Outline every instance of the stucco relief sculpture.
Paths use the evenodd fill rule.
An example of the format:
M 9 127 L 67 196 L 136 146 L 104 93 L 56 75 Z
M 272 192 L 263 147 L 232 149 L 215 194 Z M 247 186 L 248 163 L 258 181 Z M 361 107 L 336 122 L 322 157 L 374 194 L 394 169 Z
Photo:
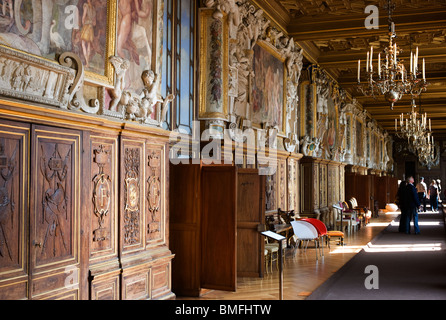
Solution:
M 115 73 L 116 77 L 115 86 L 111 92 L 112 99 L 109 109 L 103 109 L 103 114 L 123 119 L 132 120 L 142 123 L 160 125 L 165 121 L 168 104 L 173 101 L 174 97 L 172 94 L 164 98 L 160 97 L 158 93 L 161 78 L 151 70 L 144 70 L 141 76 L 144 87 L 140 94 L 130 90 L 125 90 L 125 72 L 127 71 L 129 64 L 127 60 L 117 56 L 111 56 L 110 60 L 115 69 Z M 159 104 L 159 108 L 155 107 Z
M 57 65 L 48 61 L 6 48 L 0 46 L 0 94 L 6 96 L 34 102 L 42 103 L 67 109 L 76 91 L 76 71 L 66 66 Z
M 251 94 L 255 75 L 253 69 L 253 50 L 259 40 L 269 43 L 284 58 L 287 75 L 287 89 L 286 93 L 287 99 L 286 109 L 292 111 L 297 109 L 298 97 L 297 92 L 302 66 L 303 51 L 296 46 L 293 40 L 285 36 L 279 31 L 270 25 L 270 21 L 265 18 L 262 10 L 258 9 L 247 1 L 223 0 L 209 0 L 203 2 L 206 7 L 214 10 L 213 17 L 220 20 L 225 12 L 227 14 L 229 27 L 229 112 L 228 116 L 229 128 L 235 128 L 240 126 L 240 118 L 248 128 L 252 121 L 252 98 Z M 286 137 L 285 144 L 288 151 L 298 150 L 297 127 L 297 113 L 293 116 L 287 112 L 288 116 L 283 126 Z

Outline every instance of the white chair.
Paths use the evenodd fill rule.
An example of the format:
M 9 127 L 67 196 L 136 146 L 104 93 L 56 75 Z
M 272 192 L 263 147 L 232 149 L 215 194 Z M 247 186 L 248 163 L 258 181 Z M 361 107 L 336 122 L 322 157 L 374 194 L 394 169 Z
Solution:
M 311 223 L 304 221 L 291 221 L 291 224 L 293 228 L 294 234 L 294 236 L 298 238 L 298 240 L 303 241 L 307 241 L 305 248 L 305 252 L 307 249 L 309 241 L 314 241 L 315 245 L 316 253 L 316 260 L 318 260 L 318 253 L 319 241 L 320 239 L 318 233 L 316 229 Z

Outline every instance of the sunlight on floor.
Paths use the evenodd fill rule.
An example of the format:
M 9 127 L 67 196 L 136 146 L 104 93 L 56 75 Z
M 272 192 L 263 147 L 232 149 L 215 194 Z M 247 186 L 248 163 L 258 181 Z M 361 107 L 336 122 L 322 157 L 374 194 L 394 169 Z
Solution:
M 389 222 L 375 222 L 373 223 L 366 224 L 368 225 L 365 227 L 387 227 L 389 224 Z
M 419 222 L 419 226 L 439 226 L 440 224 L 440 222 L 438 221 L 434 221 L 432 222 Z M 395 221 L 392 221 L 391 224 L 391 226 L 399 226 L 399 222 Z M 412 227 L 413 226 L 413 222 L 411 222 Z
M 340 246 L 336 248 L 331 250 L 330 253 L 330 254 L 349 253 L 357 253 L 361 251 L 364 247 L 365 246 Z
M 365 252 L 373 253 L 396 252 L 413 252 L 440 251 L 444 248 L 442 243 L 437 243 L 415 244 L 405 244 L 383 245 L 375 245 L 369 242 L 364 248 Z

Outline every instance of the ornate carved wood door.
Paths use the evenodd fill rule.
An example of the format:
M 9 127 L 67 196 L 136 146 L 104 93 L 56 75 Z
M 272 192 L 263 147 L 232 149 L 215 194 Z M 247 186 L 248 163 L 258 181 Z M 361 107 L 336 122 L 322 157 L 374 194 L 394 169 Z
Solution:
M 28 191 L 29 135 L 30 125 L 2 120 L 0 124 L 0 300 L 9 299 L 28 299 L 28 280 L 29 264 L 27 242 L 28 242 L 27 229 L 29 224 L 28 215 Z
M 31 299 L 79 299 L 80 251 L 80 225 L 81 187 L 80 182 L 81 166 L 81 132 L 72 130 L 41 126 L 33 126 L 31 138 L 31 170 L 30 225 L 30 272 L 31 278 L 30 295 Z

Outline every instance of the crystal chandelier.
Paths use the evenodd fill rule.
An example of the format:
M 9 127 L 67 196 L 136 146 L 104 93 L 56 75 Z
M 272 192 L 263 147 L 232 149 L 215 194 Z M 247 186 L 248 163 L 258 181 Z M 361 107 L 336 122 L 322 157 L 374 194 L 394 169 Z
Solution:
M 399 119 L 395 119 L 395 126 L 396 136 L 403 139 L 407 139 L 410 150 L 416 154 L 420 164 L 426 167 L 430 170 L 431 167 L 438 164 L 439 161 L 438 148 L 436 148 L 432 131 L 431 119 L 427 120 L 427 113 L 418 113 L 415 111 L 416 107 L 414 99 L 412 102 L 412 107 L 407 119 L 402 112 Z
M 418 46 L 415 53 L 411 52 L 410 67 L 408 71 L 399 56 L 404 51 L 397 46 L 396 39 L 395 25 L 391 18 L 391 14 L 394 9 L 395 5 L 389 0 L 387 6 L 389 14 L 389 43 L 382 53 L 378 53 L 377 62 L 377 72 L 374 72 L 374 67 L 373 62 L 374 58 L 373 45 L 367 53 L 367 58 L 365 68 L 365 82 L 361 83 L 361 60 L 358 60 L 358 74 L 357 76 L 358 88 L 364 95 L 376 98 L 377 95 L 384 95 L 385 99 L 391 104 L 391 110 L 393 110 L 394 104 L 401 99 L 404 94 L 409 94 L 413 97 L 417 97 L 421 92 L 426 90 L 428 84 L 425 75 L 425 58 L 422 62 L 422 72 L 419 65 Z
M 431 118 L 428 123 L 427 113 L 419 113 L 415 111 L 416 107 L 415 100 L 412 100 L 412 104 L 411 111 L 406 119 L 402 112 L 399 119 L 395 119 L 395 126 L 396 136 L 400 138 L 407 139 L 409 144 L 411 143 L 417 147 L 418 143 L 427 136 L 431 136 L 432 132 L 431 125 Z
M 422 137 L 418 142 L 416 146 L 418 159 L 421 165 L 425 166 L 430 170 L 432 166 L 438 165 L 439 161 L 439 154 L 434 142 L 434 137 L 429 134 Z

